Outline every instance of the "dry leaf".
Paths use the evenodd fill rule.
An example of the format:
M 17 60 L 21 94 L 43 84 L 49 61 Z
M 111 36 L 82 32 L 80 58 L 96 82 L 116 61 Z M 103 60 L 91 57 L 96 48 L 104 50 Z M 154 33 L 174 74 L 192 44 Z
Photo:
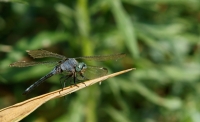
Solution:
M 130 68 L 132 69 L 129 69 L 118 72 L 108 75 L 98 78 L 87 81 L 74 85 L 72 85 L 63 89 L 63 90 L 61 89 L 36 97 L 29 99 L 23 102 L 18 103 L 14 105 L 10 106 L 0 110 L 0 122 L 11 122 L 19 121 L 21 120 L 32 112 L 44 103 L 52 99 L 64 96 L 71 93 L 81 89 L 87 86 L 93 85 L 94 84 L 98 82 L 102 82 L 102 81 L 111 77 L 113 77 L 132 70 L 135 68 Z

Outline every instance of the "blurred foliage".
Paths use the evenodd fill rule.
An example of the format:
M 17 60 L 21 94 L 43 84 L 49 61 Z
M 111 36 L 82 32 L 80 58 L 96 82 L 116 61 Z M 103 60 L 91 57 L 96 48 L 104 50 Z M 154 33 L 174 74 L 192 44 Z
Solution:
M 109 67 L 109 72 L 115 72 L 124 69 L 134 67 L 138 69 L 134 71 L 108 80 L 100 85 L 95 85 L 67 96 L 66 99 L 57 99 L 47 103 L 22 121 L 29 121 L 46 122 L 50 121 L 61 122 L 65 121 L 74 122 L 100 122 L 104 121 L 109 122 L 181 122 L 200 122 L 200 62 L 200 0 L 92 0 L 77 0 L 75 1 L 53 0 L 46 1 L 42 0 L 0 0 L 0 61 L 0 107 L 3 108 L 31 97 L 55 90 L 60 88 L 59 79 L 59 75 L 51 78 L 27 96 L 21 95 L 26 88 L 41 77 L 50 71 L 52 67 L 39 66 L 24 68 L 10 68 L 8 64 L 20 60 L 33 60 L 26 54 L 25 50 L 40 49 L 44 49 L 64 55 L 68 57 L 73 57 L 91 55 L 104 55 L 123 52 L 128 56 L 118 61 L 94 62 L 94 64 Z

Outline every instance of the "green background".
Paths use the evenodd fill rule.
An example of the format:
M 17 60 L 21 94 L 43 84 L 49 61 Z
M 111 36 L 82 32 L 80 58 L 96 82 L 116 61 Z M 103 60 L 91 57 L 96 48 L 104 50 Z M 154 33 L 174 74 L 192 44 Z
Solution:
M 57 122 L 148 122 L 200 122 L 200 116 L 200 23 L 200 0 L 73 0 L 66 1 L 62 0 L 29 0 L 25 1 L 17 0 L 0 0 L 0 109 L 32 97 L 40 95 L 61 88 L 59 81 L 59 75 L 52 77 L 28 95 L 24 97 L 22 94 L 25 89 L 40 78 L 52 70 L 53 66 L 39 66 L 23 68 L 17 68 L 9 67 L 9 64 L 17 61 L 24 60 L 29 61 L 33 60 L 26 52 L 26 50 L 43 49 L 70 57 L 86 56 L 93 55 L 106 55 L 126 52 L 127 56 L 120 60 L 116 61 L 94 62 L 87 62 L 94 65 L 103 66 L 109 69 L 109 74 L 115 72 L 134 67 L 138 69 L 107 80 L 100 85 L 94 85 L 72 94 L 68 95 L 65 99 L 61 98 L 50 101 L 39 108 L 22 121 L 48 122 L 52 121 Z M 48 58 L 44 60 L 56 60 Z

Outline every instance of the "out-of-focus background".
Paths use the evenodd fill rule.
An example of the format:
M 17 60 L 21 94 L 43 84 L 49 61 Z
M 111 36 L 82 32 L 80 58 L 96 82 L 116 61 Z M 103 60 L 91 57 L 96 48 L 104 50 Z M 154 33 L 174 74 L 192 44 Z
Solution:
M 10 63 L 23 60 L 29 61 L 33 60 L 26 52 L 26 50 L 43 49 L 70 57 L 86 56 L 93 55 L 105 55 L 119 53 L 125 53 L 128 55 L 120 60 L 116 61 L 94 62 L 88 62 L 94 65 L 103 66 L 109 69 L 109 73 L 115 72 L 133 67 L 137 68 L 137 70 L 106 80 L 100 85 L 97 84 L 77 92 L 69 95 L 64 98 L 56 99 L 46 103 L 22 121 L 48 122 L 52 121 L 57 122 L 134 122 L 200 122 L 200 0 L 76 0 L 72 1 L 56 0 L 26 0 L 0 0 L 0 109 L 33 97 L 61 88 L 59 81 L 59 75 L 54 76 L 38 87 L 27 96 L 22 95 L 23 91 L 33 83 L 46 74 L 54 67 L 50 66 L 39 66 L 23 68 L 17 68 L 9 67 Z M 53 58 L 47 58 L 46 60 L 56 60 Z

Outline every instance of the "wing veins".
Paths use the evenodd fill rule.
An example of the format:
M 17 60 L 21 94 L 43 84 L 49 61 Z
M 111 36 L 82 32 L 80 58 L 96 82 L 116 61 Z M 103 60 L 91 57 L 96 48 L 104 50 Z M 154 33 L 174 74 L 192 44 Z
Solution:
M 83 72 L 83 76 L 84 76 L 89 79 L 92 79 L 104 76 L 105 75 L 109 72 L 108 71 L 107 69 L 103 67 L 93 66 L 88 66 L 86 70 Z
M 90 56 L 78 57 L 74 59 L 83 59 L 87 60 L 100 61 L 111 60 L 115 60 L 116 58 L 116 60 L 121 58 L 125 56 L 127 54 L 121 53 L 123 54 L 116 54 L 103 56 L 99 55 L 95 56 Z
M 27 50 L 26 53 L 27 51 L 29 55 L 34 58 L 39 58 L 52 57 L 61 59 L 65 59 L 66 57 L 62 55 L 56 53 L 50 52 L 49 51 L 40 49 L 41 50 Z
M 30 66 L 41 65 L 52 64 L 56 64 L 59 63 L 55 61 L 51 62 L 47 61 L 39 62 L 33 62 L 35 61 L 30 62 L 22 61 L 17 61 L 19 62 L 15 62 L 11 64 L 10 63 L 10 67 L 26 67 Z

